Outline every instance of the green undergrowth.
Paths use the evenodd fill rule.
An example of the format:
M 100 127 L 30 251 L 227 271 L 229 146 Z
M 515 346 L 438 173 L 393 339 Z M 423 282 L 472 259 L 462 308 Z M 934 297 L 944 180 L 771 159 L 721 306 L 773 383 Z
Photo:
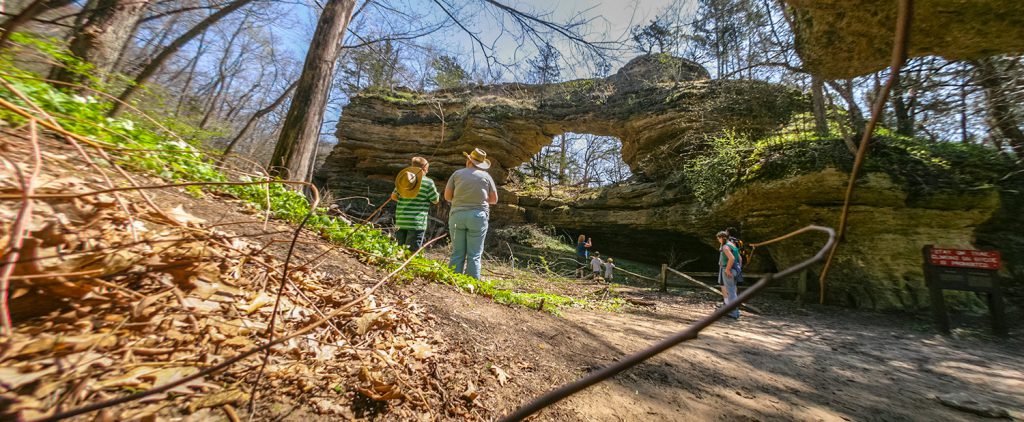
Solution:
M 846 142 L 839 136 L 820 136 L 803 129 L 787 128 L 774 136 L 757 140 L 751 140 L 738 133 L 728 132 L 721 136 L 709 139 L 701 152 L 688 159 L 682 170 L 682 177 L 697 199 L 705 203 L 710 203 L 722 198 L 733 189 L 750 182 L 776 180 L 834 168 L 848 173 L 852 169 L 854 156 Z M 989 147 L 957 142 L 940 142 L 898 135 L 885 128 L 878 128 L 871 140 L 863 171 L 886 173 L 897 182 L 903 184 L 911 195 L 921 196 L 942 191 L 963 191 L 996 184 L 1007 174 L 1013 171 L 1013 160 Z
M 22 34 L 15 34 L 12 38 L 18 47 L 0 56 L 0 76 L 36 105 L 54 117 L 61 126 L 69 131 L 109 147 L 110 156 L 122 167 L 156 176 L 169 182 L 256 182 L 249 177 L 243 176 L 233 178 L 218 170 L 211 159 L 199 149 L 206 133 L 181 122 L 162 117 L 152 121 L 135 114 L 114 118 L 106 117 L 112 105 L 96 92 L 61 89 L 40 80 L 42 76 L 19 65 L 14 58 L 25 49 L 63 63 L 79 75 L 95 90 L 101 91 L 106 87 L 89 73 L 91 69 L 57 47 L 55 41 Z M 478 280 L 455 272 L 445 263 L 419 256 L 414 257 L 399 276 L 405 279 L 419 277 L 430 281 L 449 284 L 464 290 L 490 297 L 498 303 L 536 308 L 543 299 L 544 309 L 557 314 L 558 307 L 573 304 L 573 299 L 563 296 L 538 293 L 520 293 L 495 287 L 495 282 Z M 340 219 L 327 215 L 326 208 L 320 207 L 311 214 L 305 227 L 327 239 L 368 253 L 370 263 L 391 271 L 411 252 L 396 244 L 386 233 L 374 228 L 359 228 Z M 310 211 L 310 205 L 305 196 L 281 183 L 268 183 L 249 185 L 221 185 L 189 189 L 194 195 L 212 194 L 232 196 L 246 201 L 260 211 L 269 211 L 276 218 L 293 223 L 300 223 Z M 5 109 L 0 112 L 0 122 L 11 127 L 19 127 L 27 122 L 24 117 Z M 0 88 L 0 97 L 27 110 L 32 107 L 9 90 Z M 187 138 L 177 137 L 178 130 L 191 136 Z
M 543 227 L 537 225 L 527 224 L 525 225 L 519 225 L 502 227 L 494 230 L 493 239 L 533 248 L 559 252 L 574 253 L 575 249 L 556 235 L 555 228 L 551 226 Z

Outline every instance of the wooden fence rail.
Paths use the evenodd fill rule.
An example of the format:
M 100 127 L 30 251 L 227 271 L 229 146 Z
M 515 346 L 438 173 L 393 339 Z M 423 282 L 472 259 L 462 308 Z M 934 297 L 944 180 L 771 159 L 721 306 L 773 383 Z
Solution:
M 663 264 L 662 269 L 664 269 L 662 273 L 667 275 L 666 270 L 690 282 L 714 293 L 717 295 L 722 295 L 721 291 L 698 280 L 685 273 L 678 271 Z M 749 304 L 741 304 L 741 308 L 757 314 L 762 314 L 761 310 Z M 667 291 L 667 276 L 662 281 L 663 291 Z

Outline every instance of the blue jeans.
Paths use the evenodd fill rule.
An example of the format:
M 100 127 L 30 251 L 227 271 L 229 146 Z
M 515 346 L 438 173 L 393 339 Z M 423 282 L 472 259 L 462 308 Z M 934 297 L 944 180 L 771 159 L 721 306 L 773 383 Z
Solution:
M 724 268 L 720 268 L 719 275 L 719 284 L 725 286 L 726 292 L 726 296 L 724 302 L 727 305 L 737 300 L 736 276 L 740 275 L 739 271 L 735 269 L 733 271 L 734 276 L 732 278 L 726 273 Z M 730 313 L 729 316 L 735 318 L 739 318 L 740 314 L 738 307 Z
M 422 247 L 425 239 L 425 230 L 398 229 L 395 234 L 396 239 L 399 244 L 407 246 L 412 251 L 416 251 Z
M 463 273 L 480 280 L 480 264 L 483 251 L 484 241 L 488 227 L 488 212 L 483 210 L 463 210 L 452 212 L 449 216 L 449 228 L 453 248 L 450 265 L 454 267 L 456 273 Z

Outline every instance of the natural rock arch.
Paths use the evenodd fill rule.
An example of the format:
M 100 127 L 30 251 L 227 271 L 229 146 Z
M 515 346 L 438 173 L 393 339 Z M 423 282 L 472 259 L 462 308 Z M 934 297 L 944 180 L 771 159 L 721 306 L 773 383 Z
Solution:
M 366 196 L 379 205 L 392 190 L 394 174 L 415 155 L 431 159 L 431 177 L 442 185 L 450 173 L 464 164 L 463 152 L 479 146 L 493 157 L 492 175 L 501 183 L 509 170 L 531 158 L 556 135 L 569 131 L 619 137 L 624 160 L 638 176 L 633 182 L 602 189 L 597 197 L 566 202 L 501 192 L 499 204 L 491 210 L 494 225 L 525 223 L 549 224 L 573 232 L 601 233 L 617 256 L 646 255 L 652 263 L 674 242 L 692 256 L 712 261 L 696 262 L 706 269 L 714 269 L 713 233 L 732 224 L 744 228 L 749 240 L 767 239 L 809 224 L 835 225 L 848 175 L 834 168 L 807 172 L 772 181 L 748 183 L 710 205 L 695 200 L 693 193 L 679 183 L 678 174 L 686 159 L 707 146 L 706 140 L 733 130 L 748 139 L 777 131 L 795 112 L 806 110 L 802 95 L 789 87 L 756 81 L 710 80 L 705 69 L 691 62 L 662 55 L 638 57 L 611 77 L 542 85 L 505 84 L 431 93 L 399 92 L 364 92 L 354 97 L 342 113 L 337 132 L 339 142 L 317 174 L 317 181 L 340 197 Z M 880 309 L 912 309 L 926 306 L 928 300 L 921 270 L 919 245 L 934 242 L 952 246 L 969 246 L 974 240 L 975 228 L 989 220 L 1001 202 L 993 189 L 938 193 L 921 198 L 884 173 L 869 173 L 859 186 L 845 243 L 834 261 L 827 292 L 828 302 Z M 769 266 L 785 267 L 806 258 L 821 239 L 803 238 L 765 251 Z
M 572 132 L 618 137 L 623 143 L 622 157 L 634 173 L 658 178 L 676 163 L 672 158 L 711 136 L 730 130 L 754 134 L 768 133 L 783 125 L 803 102 L 800 93 L 790 88 L 758 81 L 710 80 L 707 70 L 695 63 L 665 55 L 652 55 L 635 58 L 614 75 L 601 79 L 584 79 L 545 85 L 506 84 L 474 87 L 463 90 L 420 93 L 405 91 L 359 93 L 344 109 L 337 130 L 338 143 L 318 175 L 334 188 L 342 188 L 352 178 L 389 178 L 415 154 L 431 159 L 433 172 L 443 178 L 464 164 L 461 152 L 477 147 L 486 150 L 495 163 L 492 174 L 501 184 L 508 170 L 526 162 L 561 133 Z

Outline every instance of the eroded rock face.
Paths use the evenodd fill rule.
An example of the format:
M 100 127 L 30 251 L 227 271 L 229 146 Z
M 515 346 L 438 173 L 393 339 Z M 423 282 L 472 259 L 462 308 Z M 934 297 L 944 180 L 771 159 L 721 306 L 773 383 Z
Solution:
M 457 92 L 415 93 L 364 93 L 354 97 L 342 113 L 337 132 L 339 142 L 318 174 L 333 188 L 345 187 L 351 179 L 377 178 L 387 181 L 415 155 L 424 156 L 432 161 L 431 173 L 442 180 L 465 163 L 461 153 L 476 147 L 486 150 L 494 163 L 490 174 L 500 183 L 506 179 L 507 170 L 528 161 L 556 136 L 569 131 L 619 137 L 623 142 L 622 156 L 633 172 L 656 178 L 667 172 L 666 164 L 678 164 L 671 159 L 704 140 L 705 136 L 731 130 L 756 135 L 771 132 L 783 124 L 805 103 L 799 92 L 784 86 L 754 81 L 709 80 L 707 71 L 695 63 L 662 54 L 636 58 L 614 75 L 604 79 L 586 79 L 546 85 L 509 84 L 479 87 Z
M 344 109 L 338 130 L 339 143 L 318 173 L 319 181 L 339 197 L 364 196 L 379 205 L 393 189 L 393 175 L 417 154 L 431 160 L 430 176 L 442 187 L 449 174 L 465 164 L 461 153 L 477 146 L 488 151 L 494 164 L 490 172 L 500 184 L 510 169 L 528 160 L 555 136 L 567 131 L 616 136 L 623 141 L 623 157 L 638 177 L 629 183 L 604 188 L 598 196 L 563 202 L 499 189 L 500 203 L 492 208 L 492 226 L 526 223 L 553 226 L 570 236 L 583 232 L 593 237 L 597 248 L 605 256 L 630 258 L 656 264 L 672 259 L 678 262 L 697 259 L 685 268 L 698 272 L 716 269 L 715 233 L 727 226 L 740 227 L 749 241 L 769 239 L 812 223 L 836 227 L 848 175 L 838 170 L 813 171 L 780 180 L 749 183 L 712 205 L 700 204 L 674 175 L 684 164 L 685 156 L 704 146 L 704 139 L 733 129 L 753 135 L 772 132 L 804 105 L 799 94 L 787 88 L 760 82 L 707 80 L 707 71 L 692 63 L 664 56 L 638 58 L 610 78 L 545 85 L 506 85 L 479 87 L 461 92 L 360 94 Z M 919 248 L 926 244 L 965 248 L 975 244 L 975 228 L 989 220 L 1001 204 L 996 190 L 976 189 L 963 193 L 908 194 L 907 188 L 881 173 L 870 173 L 859 183 L 848 234 L 833 265 L 826 291 L 827 302 L 876 309 L 917 309 L 927 305 Z M 759 250 L 753 271 L 781 269 L 811 256 L 825 242 L 823 236 L 808 236 Z M 443 208 L 436 217 L 444 220 Z M 814 273 L 809 284 L 817 285 Z
M 805 67 L 813 73 L 828 79 L 850 78 L 880 70 L 890 65 L 897 12 L 895 0 L 784 0 L 793 14 L 796 47 Z M 908 57 L 936 55 L 952 60 L 978 59 L 995 55 L 1024 52 L 1024 2 L 1008 0 L 932 0 L 914 2 Z
M 599 197 L 569 204 L 547 199 L 519 197 L 516 208 L 521 210 L 523 221 L 550 225 L 592 235 L 601 254 L 664 263 L 672 253 L 683 253 L 682 260 L 698 259 L 686 268 L 696 271 L 713 271 L 715 267 L 715 233 L 726 226 L 740 227 L 748 241 L 767 240 L 811 224 L 836 227 L 848 177 L 847 173 L 830 169 L 775 181 L 751 183 L 735 191 L 711 207 L 698 205 L 683 192 L 656 183 L 616 186 L 605 190 Z M 910 196 L 904 187 L 882 173 L 869 173 L 859 182 L 850 216 L 848 233 L 834 260 L 826 288 L 827 303 L 881 310 L 894 309 L 914 310 L 927 307 L 929 302 L 921 265 L 921 248 L 928 243 L 973 249 L 976 227 L 989 220 L 1000 206 L 998 190 L 993 188 L 956 193 L 934 193 L 927 196 Z M 774 270 L 791 266 L 812 256 L 825 242 L 825 235 L 811 234 L 762 248 L 752 271 Z M 816 291 L 819 266 L 812 269 L 810 291 Z M 794 286 L 796 279 L 782 281 Z

